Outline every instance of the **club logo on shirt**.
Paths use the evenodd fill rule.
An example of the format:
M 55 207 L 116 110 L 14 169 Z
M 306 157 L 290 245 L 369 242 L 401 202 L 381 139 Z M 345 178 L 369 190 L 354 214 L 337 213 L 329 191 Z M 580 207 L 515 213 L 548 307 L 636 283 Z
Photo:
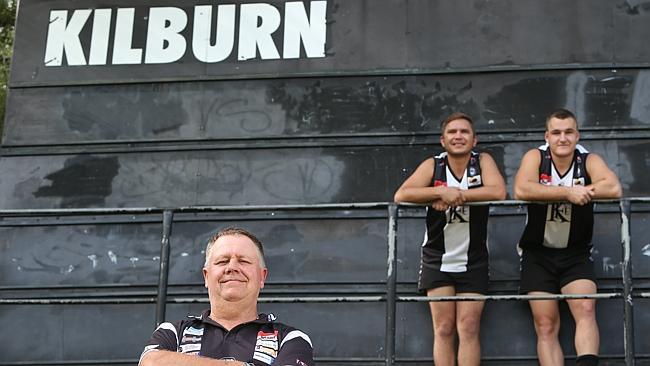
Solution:
M 467 223 L 469 222 L 469 206 L 458 206 L 456 207 L 450 207 L 448 211 L 448 217 L 447 222 L 448 224 Z
M 585 178 L 583 177 L 579 177 L 581 178 L 574 178 L 573 181 L 573 186 L 584 186 L 585 184 Z
M 202 336 L 204 332 L 204 329 L 202 328 L 187 327 L 183 332 L 183 336 L 188 335 Z
M 182 334 L 181 343 L 182 344 L 188 344 L 192 343 L 196 344 L 197 343 L 201 343 L 202 338 L 204 330 L 203 328 L 199 328 L 189 327 L 185 329 L 184 330 Z
M 198 344 L 185 344 L 180 346 L 179 349 L 181 353 L 190 354 L 198 354 L 201 350 L 201 345 L 200 343 Z
M 277 331 L 272 332 L 268 332 L 258 331 L 253 358 L 254 359 L 258 360 L 270 365 L 274 362 L 278 352 L 279 348 L 278 335 Z
M 481 176 L 480 175 L 476 175 L 474 176 L 469 176 L 468 179 L 468 187 L 472 187 L 479 186 L 482 184 Z
M 181 341 L 181 343 L 197 343 L 201 342 L 202 338 L 203 337 L 198 336 L 184 335 Z
M 554 203 L 549 205 L 547 221 L 554 222 L 570 222 L 571 214 L 571 205 L 564 203 Z
M 439 180 L 435 180 L 434 183 L 434 187 L 442 186 L 446 187 L 447 186 L 447 182 Z
M 184 328 L 180 342 L 179 349 L 181 353 L 198 354 L 201 350 L 201 346 L 204 329 L 200 328 L 189 327 L 185 329 Z
M 544 185 L 550 185 L 552 181 L 552 177 L 549 175 L 544 173 L 540 173 L 539 180 L 540 183 Z

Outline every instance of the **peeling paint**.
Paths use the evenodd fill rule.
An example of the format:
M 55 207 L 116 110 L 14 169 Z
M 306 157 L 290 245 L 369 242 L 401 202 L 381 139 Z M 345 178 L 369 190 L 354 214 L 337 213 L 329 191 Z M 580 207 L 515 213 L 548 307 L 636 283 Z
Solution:
M 604 272 L 606 272 L 606 273 L 615 269 L 616 268 L 616 264 L 610 264 L 611 258 L 609 257 L 603 257 L 602 262 L 603 262 L 603 266 L 602 267 Z
M 132 264 L 132 265 L 135 269 L 136 265 L 136 262 L 140 261 L 139 260 L 139 258 L 135 257 L 130 257 L 129 259 Z
M 645 256 L 650 256 L 650 244 L 646 244 L 641 250 L 641 253 Z
M 70 265 L 66 268 L 61 268 L 61 274 L 68 274 L 74 271 L 75 267 L 72 265 Z
M 92 262 L 92 267 L 95 268 L 97 267 L 97 256 L 93 254 L 90 255 L 86 257 Z
M 108 253 L 107 252 L 109 258 L 112 263 L 117 264 L 117 257 L 114 252 L 109 250 Z

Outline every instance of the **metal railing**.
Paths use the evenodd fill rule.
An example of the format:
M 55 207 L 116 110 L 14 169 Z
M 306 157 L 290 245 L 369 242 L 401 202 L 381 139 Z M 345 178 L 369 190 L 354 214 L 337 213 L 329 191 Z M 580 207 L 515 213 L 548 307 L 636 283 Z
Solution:
M 650 298 L 650 293 L 632 294 L 632 281 L 630 229 L 631 203 L 650 203 L 650 198 L 638 197 L 618 200 L 597 200 L 598 203 L 619 203 L 621 219 L 622 271 L 623 292 L 599 293 L 587 295 L 552 294 L 548 295 L 497 295 L 475 296 L 397 296 L 397 244 L 398 220 L 401 207 L 419 207 L 424 205 L 382 202 L 298 205 L 222 206 L 194 206 L 174 208 L 136 208 L 54 209 L 18 210 L 0 210 L 0 217 L 52 215 L 145 214 L 162 214 L 161 251 L 159 269 L 157 297 L 121 298 L 67 298 L 51 299 L 0 298 L 0 304 L 28 305 L 51 304 L 117 304 L 156 303 L 156 325 L 164 321 L 167 303 L 200 302 L 207 302 L 207 298 L 178 298 L 170 300 L 167 295 L 173 218 L 175 213 L 192 212 L 234 212 L 312 210 L 385 209 L 388 222 L 387 245 L 387 267 L 385 295 L 373 296 L 307 296 L 283 297 L 260 296 L 260 302 L 271 303 L 321 303 L 344 302 L 386 302 L 386 329 L 384 362 L 386 366 L 395 365 L 396 307 L 397 302 L 468 301 L 515 301 L 560 299 L 623 299 L 624 352 L 626 365 L 635 365 L 633 315 L 634 297 Z M 468 205 L 521 206 L 532 202 L 512 200 L 475 202 Z
M 422 302 L 443 301 L 496 301 L 513 300 L 518 301 L 541 300 L 584 299 L 588 298 L 595 299 L 612 299 L 619 298 L 624 300 L 623 313 L 624 345 L 625 363 L 629 366 L 635 365 L 633 314 L 632 273 L 631 260 L 630 219 L 632 202 L 650 202 L 650 198 L 644 197 L 626 198 L 618 200 L 598 200 L 594 202 L 605 203 L 619 203 L 621 219 L 621 236 L 622 256 L 621 265 L 622 271 L 623 293 L 599 293 L 587 295 L 554 294 L 546 295 L 497 295 L 475 296 L 397 296 L 395 301 L 418 301 Z M 516 205 L 525 205 L 532 202 L 512 200 L 496 201 L 469 203 L 469 205 L 478 205 L 482 204 L 511 206 Z M 396 254 L 395 237 L 396 227 L 389 226 L 388 242 L 389 252 L 388 257 L 394 259 Z M 395 334 L 395 325 L 387 325 L 386 350 L 394 350 Z M 395 285 L 390 282 L 391 272 L 389 263 L 387 287 L 387 294 L 396 291 Z M 394 354 L 386 353 L 386 366 L 394 365 Z M 389 209 L 389 222 L 393 214 L 390 204 Z M 394 314 L 387 314 L 387 319 L 394 319 Z M 389 346 L 388 342 L 393 342 Z

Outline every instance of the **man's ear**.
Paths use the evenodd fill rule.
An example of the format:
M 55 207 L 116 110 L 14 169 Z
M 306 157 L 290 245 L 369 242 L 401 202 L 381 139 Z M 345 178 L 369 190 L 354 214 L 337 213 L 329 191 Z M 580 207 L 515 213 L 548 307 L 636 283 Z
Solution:
M 261 269 L 262 273 L 260 287 L 260 288 L 264 288 L 264 286 L 266 279 L 268 275 L 268 270 L 267 268 L 263 268 Z
M 208 288 L 207 274 L 207 270 L 204 266 L 202 270 L 202 271 L 204 279 L 204 287 L 207 288 Z

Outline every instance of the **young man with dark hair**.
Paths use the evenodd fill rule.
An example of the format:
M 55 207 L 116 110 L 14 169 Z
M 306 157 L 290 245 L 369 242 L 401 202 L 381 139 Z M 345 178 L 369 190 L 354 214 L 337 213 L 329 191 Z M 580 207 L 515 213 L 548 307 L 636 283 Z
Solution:
M 395 193 L 394 201 L 401 202 L 428 203 L 424 238 L 418 287 L 429 296 L 479 295 L 487 293 L 489 272 L 488 267 L 487 235 L 488 206 L 465 206 L 464 202 L 502 200 L 506 195 L 505 183 L 492 157 L 486 153 L 479 153 L 472 151 L 478 142 L 472 120 L 468 115 L 458 112 L 452 114 L 441 123 L 440 143 L 446 152 L 424 160 Z M 480 343 L 479 339 L 480 321 L 484 303 L 480 301 L 462 301 L 458 302 L 430 302 L 434 333 L 433 358 L 437 366 L 455 365 L 458 358 L 458 365 L 480 365 Z M 455 343 L 456 333 L 458 333 L 458 357 Z
M 521 277 L 520 292 L 530 294 L 593 294 L 597 291 L 591 254 L 593 227 L 593 199 L 621 198 L 621 187 L 617 177 L 607 166 L 601 157 L 588 151 L 578 143 L 580 137 L 576 117 L 569 110 L 559 109 L 550 114 L 546 121 L 545 144 L 529 151 L 524 156 L 514 182 L 514 198 L 529 201 L 548 201 L 548 204 L 532 204 L 528 206 L 527 224 L 519 244 L 521 252 Z M 564 360 L 558 337 L 560 322 L 557 300 L 535 300 L 530 302 L 537 336 L 537 353 L 541 365 L 563 365 Z M 571 313 L 576 323 L 575 342 L 578 366 L 590 366 L 598 364 L 599 334 L 596 320 L 594 299 L 574 299 L 567 301 Z

